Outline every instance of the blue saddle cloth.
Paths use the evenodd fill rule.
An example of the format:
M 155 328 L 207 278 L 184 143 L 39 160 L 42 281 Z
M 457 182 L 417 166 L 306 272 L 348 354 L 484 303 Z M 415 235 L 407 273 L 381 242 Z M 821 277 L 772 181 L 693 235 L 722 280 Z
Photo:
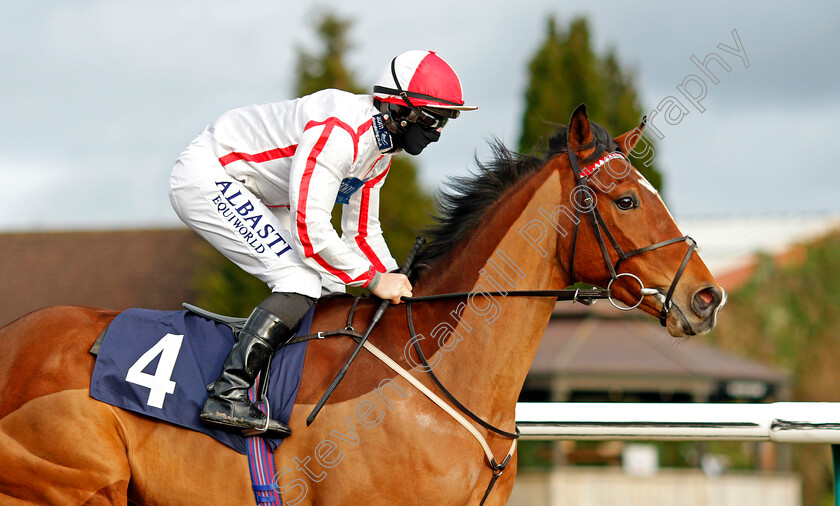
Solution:
M 118 315 L 108 329 L 97 356 L 91 381 L 90 396 L 103 402 L 206 434 L 241 453 L 246 455 L 246 439 L 238 434 L 207 427 L 199 421 L 199 414 L 208 395 L 206 386 L 217 379 L 234 341 L 233 333 L 229 327 L 185 311 L 156 311 L 141 309 L 130 309 Z M 271 364 L 268 396 L 272 418 L 288 423 L 299 386 L 307 342 L 300 342 L 282 348 L 275 353 Z M 300 335 L 309 334 L 314 307 L 302 320 Z M 266 439 L 273 452 L 283 439 Z

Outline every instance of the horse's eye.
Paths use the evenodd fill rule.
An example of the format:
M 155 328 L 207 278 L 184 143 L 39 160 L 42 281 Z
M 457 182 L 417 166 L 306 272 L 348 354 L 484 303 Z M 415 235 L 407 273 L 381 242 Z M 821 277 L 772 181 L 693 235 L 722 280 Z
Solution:
M 629 210 L 637 207 L 635 202 L 632 197 L 623 197 L 615 200 L 615 204 L 622 210 Z

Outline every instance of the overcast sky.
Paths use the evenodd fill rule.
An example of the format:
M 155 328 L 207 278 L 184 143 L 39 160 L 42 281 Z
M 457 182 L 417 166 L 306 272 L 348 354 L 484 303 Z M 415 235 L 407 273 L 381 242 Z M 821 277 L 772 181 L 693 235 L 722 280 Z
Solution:
M 438 0 L 419 2 L 330 1 L 308 2 L 187 0 L 138 2 L 3 0 L 0 15 L 0 180 L 0 230 L 174 226 L 179 223 L 167 200 L 167 183 L 173 160 L 206 125 L 226 109 L 293 98 L 295 47 L 313 48 L 312 26 L 320 9 L 331 8 L 356 20 L 351 35 L 354 45 L 349 62 L 361 82 L 371 83 L 394 55 L 409 49 L 434 49 L 461 75 L 467 101 L 481 107 L 448 125 L 440 142 L 429 147 L 420 158 L 423 182 L 432 189 L 449 174 L 463 174 L 473 166 L 473 157 L 488 157 L 487 140 L 497 137 L 514 147 L 519 135 L 527 62 L 545 36 L 547 15 L 554 14 L 562 25 L 575 16 L 588 15 L 596 48 L 615 47 L 624 66 L 634 69 L 646 112 L 673 96 L 689 111 L 676 125 L 669 125 L 661 112 L 653 121 L 663 136 L 655 156 L 667 175 L 666 200 L 677 216 L 840 210 L 840 168 L 833 153 L 840 109 L 840 1 L 694 3 L 658 2 Z M 690 75 L 699 75 L 707 89 L 699 111 L 676 88 Z M 702 60 L 714 51 L 732 68 L 728 73 L 714 62 L 709 65 L 719 81 L 716 85 L 691 62 L 692 55 Z M 747 60 L 718 47 L 720 43 L 737 50 L 736 30 Z M 686 86 L 699 95 L 697 83 Z

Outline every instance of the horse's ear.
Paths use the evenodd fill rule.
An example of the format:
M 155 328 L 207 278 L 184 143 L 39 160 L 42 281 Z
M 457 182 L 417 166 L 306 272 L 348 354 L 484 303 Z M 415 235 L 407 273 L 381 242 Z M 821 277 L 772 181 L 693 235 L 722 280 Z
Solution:
M 646 116 L 644 116 L 641 121 L 640 125 L 632 130 L 615 138 L 614 139 L 623 153 L 629 155 L 633 150 L 641 137 L 646 125 Z
M 569 134 L 568 143 L 570 149 L 578 150 L 592 147 L 594 144 L 594 138 L 591 129 L 590 123 L 587 116 L 585 104 L 580 104 L 572 114 L 569 126 Z

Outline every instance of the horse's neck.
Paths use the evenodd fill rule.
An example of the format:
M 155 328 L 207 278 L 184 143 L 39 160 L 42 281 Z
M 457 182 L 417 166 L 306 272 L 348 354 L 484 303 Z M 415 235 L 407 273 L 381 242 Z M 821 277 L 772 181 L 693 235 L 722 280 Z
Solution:
M 438 352 L 437 364 L 434 370 L 466 405 L 492 421 L 503 423 L 511 417 L 517 398 L 554 306 L 554 298 L 545 298 L 475 295 L 462 302 L 461 315 L 455 330 Z M 562 193 L 558 171 L 545 168 L 505 196 L 505 201 L 489 211 L 489 215 L 478 231 L 451 255 L 445 271 L 436 284 L 438 293 L 445 291 L 481 292 L 563 288 L 568 281 L 564 272 L 558 265 L 558 244 L 556 233 L 548 233 L 549 239 L 541 242 L 544 251 L 538 251 L 519 233 L 535 220 L 543 220 L 539 208 L 552 210 Z

